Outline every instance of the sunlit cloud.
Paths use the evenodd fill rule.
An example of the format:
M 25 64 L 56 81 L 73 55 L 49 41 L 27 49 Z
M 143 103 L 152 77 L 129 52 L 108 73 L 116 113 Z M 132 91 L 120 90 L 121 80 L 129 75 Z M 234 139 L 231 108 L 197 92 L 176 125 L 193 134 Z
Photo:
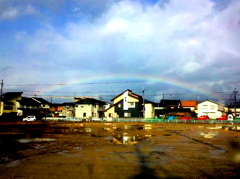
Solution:
M 19 57 L 18 61 L 25 65 L 22 69 L 29 69 L 29 73 L 33 74 L 32 80 L 38 82 L 51 76 L 51 81 L 57 81 L 64 78 L 67 80 L 73 78 L 93 76 L 97 73 L 106 75 L 117 74 L 139 75 L 148 74 L 155 76 L 170 77 L 212 90 L 218 88 L 227 91 L 226 83 L 232 86 L 238 81 L 240 73 L 238 72 L 240 52 L 240 35 L 239 31 L 240 23 L 240 1 L 234 0 L 228 2 L 224 1 L 200 0 L 185 0 L 179 1 L 173 0 L 154 2 L 126 0 L 106 1 L 99 1 L 93 5 L 93 1 L 71 1 L 71 7 L 68 2 L 62 0 L 57 9 L 47 8 L 54 5 L 46 1 L 35 3 L 31 0 L 16 6 L 5 4 L 6 8 L 0 12 L 0 20 L 13 20 L 31 14 L 40 17 L 39 25 L 30 33 L 28 29 L 14 30 L 14 42 L 19 45 L 12 51 Z M 17 61 L 16 56 L 8 56 L 9 61 L 4 65 L 15 67 L 19 73 L 18 77 L 1 73 L 8 80 L 15 78 L 24 79 L 25 74 L 19 68 L 22 64 L 10 65 Z M 51 10 L 46 14 L 46 8 Z M 78 14 L 76 18 L 73 13 Z

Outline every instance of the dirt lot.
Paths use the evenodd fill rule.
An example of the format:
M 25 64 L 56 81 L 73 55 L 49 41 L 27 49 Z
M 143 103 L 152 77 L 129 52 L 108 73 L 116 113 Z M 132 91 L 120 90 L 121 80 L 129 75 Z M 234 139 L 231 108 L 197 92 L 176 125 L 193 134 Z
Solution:
M 239 178 L 240 174 L 240 133 L 223 129 L 221 128 L 226 125 L 206 124 L 192 124 L 158 123 L 147 124 L 141 123 L 78 123 L 56 122 L 14 122 L 10 123 L 0 123 L 0 178 L 6 179 L 11 178 L 83 178 L 112 178 L 116 179 L 135 178 Z

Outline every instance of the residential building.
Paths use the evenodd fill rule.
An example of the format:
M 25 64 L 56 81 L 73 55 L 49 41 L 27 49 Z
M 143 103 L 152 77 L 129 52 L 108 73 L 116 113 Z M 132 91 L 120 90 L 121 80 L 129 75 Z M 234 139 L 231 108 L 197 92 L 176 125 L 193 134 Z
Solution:
M 49 110 L 52 117 L 59 117 L 63 116 L 62 112 L 64 108 L 64 104 L 62 102 L 61 104 L 57 103 L 53 103 L 52 105 L 51 103 Z
M 3 112 L 4 102 L 2 101 L 0 101 L 0 116 L 1 116 Z
M 101 100 L 99 100 L 92 98 L 78 98 L 80 99 L 75 100 L 75 117 L 84 119 L 99 118 L 103 118 L 104 116 L 105 105 L 107 104 L 107 103 Z
M 67 103 L 63 103 L 63 108 L 61 112 L 60 113 L 61 116 L 70 117 L 75 117 L 75 103 L 73 102 L 69 102 Z
M 209 100 L 206 100 L 198 104 L 198 117 L 203 116 L 203 115 L 207 116 L 212 119 L 215 119 L 221 117 L 221 116 L 226 114 L 227 111 L 226 110 L 225 106 L 222 104 L 214 102 Z
M 155 117 L 155 109 L 154 111 L 155 103 L 154 102 L 144 99 L 144 108 L 145 106 L 144 111 L 144 116 L 142 117 L 147 118 L 151 118 Z
M 182 107 L 182 104 L 180 100 L 162 99 L 155 107 L 155 113 L 157 117 L 166 116 L 164 117 L 175 116 L 179 117 L 186 116 L 192 116 L 194 115 L 191 110 L 191 109 L 186 107 Z
M 22 97 L 22 93 L 24 92 L 7 92 L 2 95 L 2 102 L 1 106 L 2 110 L 2 114 L 10 114 L 14 116 L 16 116 L 18 111 L 18 107 L 17 102 L 19 99 L 20 101 Z
M 150 101 L 143 99 L 143 97 L 139 95 L 134 93 L 130 90 L 128 89 L 118 95 L 111 100 L 114 103 L 105 111 L 105 115 L 108 119 L 115 118 L 130 118 L 134 117 L 139 118 L 145 117 L 146 118 L 150 118 L 155 116 L 154 109 L 154 103 Z M 144 105 L 144 109 L 143 107 Z
M 190 101 L 181 101 L 181 104 L 182 108 L 190 108 L 191 111 L 194 112 L 197 110 L 197 105 L 198 107 L 197 101 L 192 100 Z
M 235 115 L 235 111 L 236 113 L 236 117 L 239 118 L 240 118 L 240 105 L 237 104 L 236 106 L 234 105 L 229 105 L 228 108 L 228 113 L 233 115 L 234 117 Z
M 49 113 L 49 109 L 50 103 L 47 101 L 41 98 L 37 98 L 31 97 L 32 98 L 24 97 L 23 97 L 19 100 L 17 100 L 17 115 L 20 116 L 34 115 L 39 116 L 46 116 L 47 113 Z

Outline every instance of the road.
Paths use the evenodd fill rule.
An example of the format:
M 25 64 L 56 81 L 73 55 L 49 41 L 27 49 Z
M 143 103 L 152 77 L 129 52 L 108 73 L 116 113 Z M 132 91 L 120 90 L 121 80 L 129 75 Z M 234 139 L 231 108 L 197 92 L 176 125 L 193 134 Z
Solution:
M 240 174 L 240 133 L 223 129 L 224 124 L 219 125 L 213 124 L 187 124 L 165 123 L 86 123 L 60 122 L 12 122 L 7 123 L 0 122 L 0 178 L 4 179 L 17 178 L 84 178 L 99 178 L 120 178 L 118 179 L 133 178 L 239 178 Z

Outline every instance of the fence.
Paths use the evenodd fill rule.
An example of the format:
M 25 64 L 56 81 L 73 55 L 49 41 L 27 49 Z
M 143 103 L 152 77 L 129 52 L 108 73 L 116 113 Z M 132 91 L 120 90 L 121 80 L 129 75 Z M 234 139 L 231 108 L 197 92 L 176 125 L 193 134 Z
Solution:
M 197 120 L 193 119 L 189 120 L 171 119 L 157 118 L 143 119 L 145 118 L 114 118 L 111 120 L 102 120 L 99 122 L 129 122 L 152 123 L 203 123 L 218 124 L 222 124 L 226 123 L 227 124 L 233 124 L 231 123 L 237 124 L 235 123 L 239 124 L 240 123 L 240 119 L 232 120 L 218 120 L 214 119 L 206 120 Z M 66 117 L 64 118 L 60 117 L 47 117 L 42 119 L 42 120 L 49 121 L 56 121 L 75 122 L 92 122 L 91 119 L 86 119 L 71 117 Z

